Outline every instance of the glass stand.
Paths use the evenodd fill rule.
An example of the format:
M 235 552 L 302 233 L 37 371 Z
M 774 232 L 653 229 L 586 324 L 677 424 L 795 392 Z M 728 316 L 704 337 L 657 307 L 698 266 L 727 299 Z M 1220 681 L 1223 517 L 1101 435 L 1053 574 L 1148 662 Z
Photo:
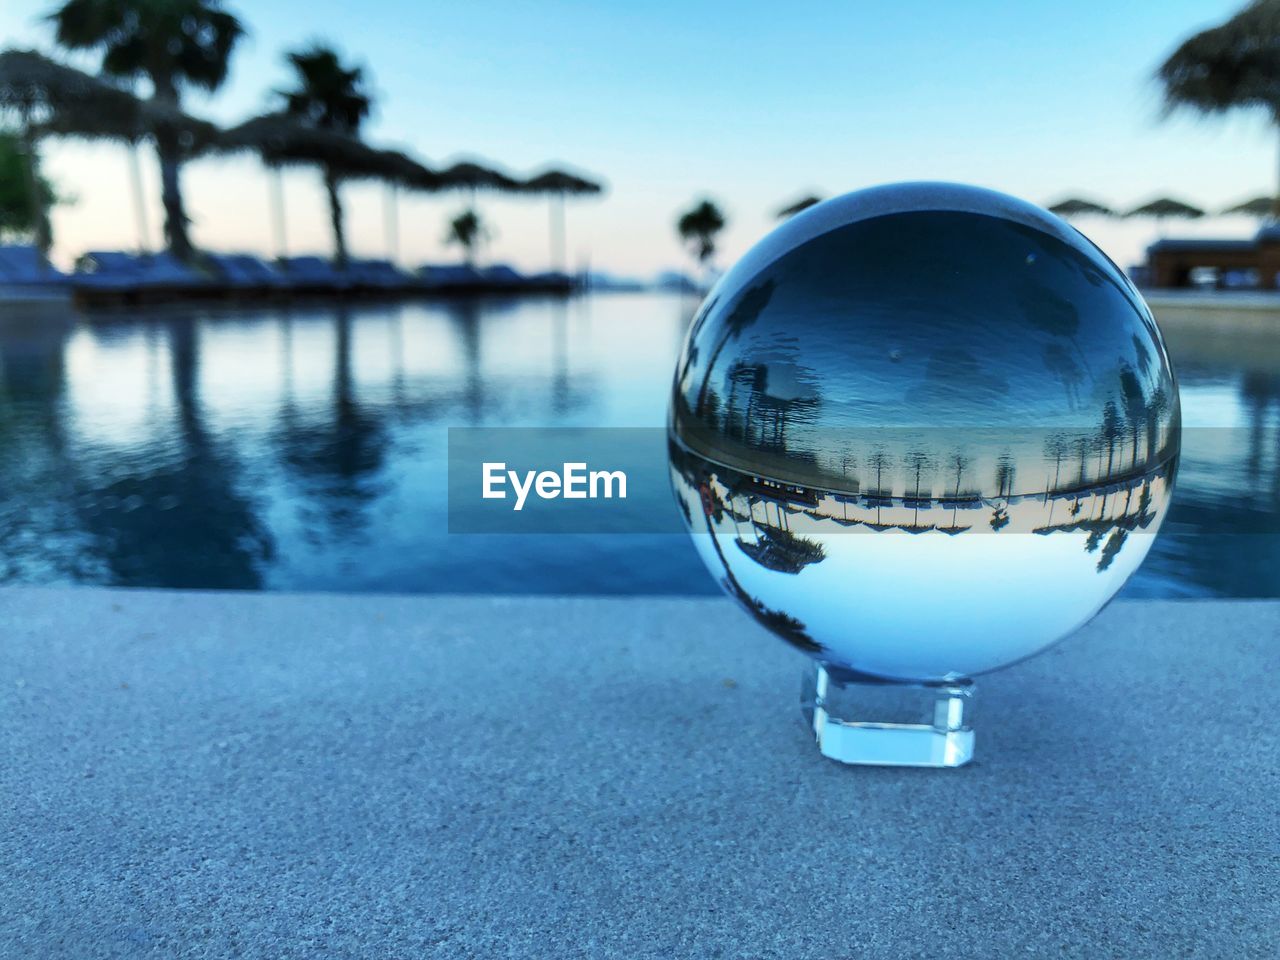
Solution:
M 870 681 L 845 677 L 838 671 L 815 661 L 806 672 L 802 692 L 802 710 L 824 756 L 848 764 L 932 767 L 958 767 L 972 760 L 975 733 L 971 729 L 973 681 L 961 680 L 938 684 L 917 684 Z

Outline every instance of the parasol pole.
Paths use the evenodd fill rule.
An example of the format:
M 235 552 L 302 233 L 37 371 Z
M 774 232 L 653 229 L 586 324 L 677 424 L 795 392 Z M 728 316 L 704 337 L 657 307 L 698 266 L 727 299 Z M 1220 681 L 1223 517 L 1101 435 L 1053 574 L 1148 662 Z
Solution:
M 136 142 L 128 144 L 127 148 L 130 171 L 131 187 L 137 240 L 139 253 L 149 253 L 149 240 L 140 160 Z
M 287 255 L 287 243 L 282 168 L 278 165 L 270 165 L 268 172 L 268 181 L 272 214 L 272 223 L 277 260 L 283 260 Z

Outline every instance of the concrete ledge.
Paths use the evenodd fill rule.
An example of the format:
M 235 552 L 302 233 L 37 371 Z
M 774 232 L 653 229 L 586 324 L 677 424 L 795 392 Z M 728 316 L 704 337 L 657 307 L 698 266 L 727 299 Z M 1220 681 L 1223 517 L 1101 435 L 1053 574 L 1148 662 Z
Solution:
M 1280 658 L 1280 602 L 1118 602 L 1075 639 L 980 683 L 977 762 L 958 771 L 851 769 L 820 759 L 797 717 L 798 657 L 722 600 L 406 598 L 17 589 L 0 592 L 0 957 L 777 957 L 1273 957 L 1280 953 L 1280 786 L 1275 679 Z
M 1274 292 L 1200 292 L 1148 291 L 1144 296 L 1162 330 L 1168 333 L 1183 330 L 1234 335 L 1253 334 L 1275 337 L 1280 331 L 1280 293 Z

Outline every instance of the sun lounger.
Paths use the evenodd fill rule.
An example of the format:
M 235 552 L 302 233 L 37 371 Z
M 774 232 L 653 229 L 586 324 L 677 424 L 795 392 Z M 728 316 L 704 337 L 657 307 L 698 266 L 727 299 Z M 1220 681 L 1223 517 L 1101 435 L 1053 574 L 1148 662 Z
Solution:
M 216 281 L 232 293 L 266 293 L 284 288 L 286 281 L 284 276 L 276 269 L 257 257 L 249 254 L 206 254 L 205 260 Z
M 393 292 L 407 290 L 417 285 L 417 281 L 411 276 L 398 268 L 388 260 L 371 259 L 351 261 L 348 272 L 351 282 L 357 289 L 370 292 Z
M 70 288 L 68 276 L 45 263 L 34 246 L 11 245 L 0 247 L 0 301 L 62 299 L 69 295 Z
M 167 252 L 139 254 L 116 251 L 92 251 L 77 259 L 76 270 L 71 279 L 72 286 L 77 295 L 91 300 L 124 299 L 155 300 L 172 296 L 208 294 L 217 288 L 208 275 L 180 261 Z
M 337 270 L 330 260 L 317 256 L 283 257 L 278 263 L 287 287 L 295 292 L 320 294 L 348 291 L 352 285 L 352 280 L 348 273 Z
M 422 266 L 418 272 L 427 288 L 443 290 L 459 290 L 478 289 L 484 285 L 484 276 L 473 267 L 464 264 L 456 265 L 426 264 Z

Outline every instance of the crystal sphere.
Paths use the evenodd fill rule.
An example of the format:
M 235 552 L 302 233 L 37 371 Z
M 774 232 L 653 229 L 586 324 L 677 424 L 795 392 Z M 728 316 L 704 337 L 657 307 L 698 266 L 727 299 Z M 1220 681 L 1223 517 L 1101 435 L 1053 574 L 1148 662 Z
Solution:
M 1036 653 L 1088 622 L 1140 565 L 1168 508 L 1181 439 L 1178 395 L 1165 346 L 1147 305 L 1121 271 L 1080 232 L 1038 207 L 996 192 L 960 185 L 919 183 L 865 189 L 817 205 L 783 223 L 748 252 L 712 289 L 693 320 L 675 375 L 668 422 L 672 485 L 700 555 L 727 592 L 764 626 L 845 677 L 942 683 L 996 669 Z

